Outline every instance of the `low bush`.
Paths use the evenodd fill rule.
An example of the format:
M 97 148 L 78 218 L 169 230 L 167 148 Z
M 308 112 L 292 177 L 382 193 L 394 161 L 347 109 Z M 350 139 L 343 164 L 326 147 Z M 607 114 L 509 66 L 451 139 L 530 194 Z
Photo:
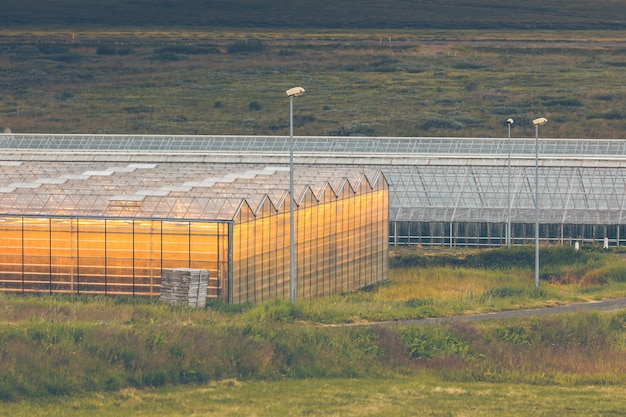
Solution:
M 229 45 L 227 48 L 228 53 L 232 54 L 243 53 L 255 52 L 259 52 L 264 51 L 265 47 L 264 43 L 260 40 L 256 39 L 249 39 L 247 40 L 237 41 Z
M 66 53 L 68 54 L 63 54 L 53 55 L 47 56 L 47 59 L 63 63 L 77 63 L 85 60 L 89 57 L 82 55 L 78 54 Z
M 158 55 L 163 54 L 171 54 L 192 55 L 213 54 L 217 54 L 222 53 L 217 46 L 211 45 L 170 45 L 168 46 L 162 47 L 155 49 L 154 53 Z
M 37 43 L 35 46 L 40 53 L 45 54 L 67 54 L 70 48 L 69 45 L 65 44 L 57 43 Z
M 172 62 L 181 61 L 186 59 L 186 56 L 184 55 L 179 54 L 170 52 L 164 52 L 162 53 L 158 53 L 153 56 L 153 59 L 163 62 Z
M 128 47 L 122 47 L 103 45 L 105 46 L 98 46 L 96 50 L 96 55 L 106 56 L 119 55 L 123 56 L 124 55 L 129 55 L 133 53 L 132 49 Z
M 452 329 L 439 326 L 427 326 L 423 327 L 411 326 L 404 329 L 401 334 L 404 341 L 411 356 L 416 359 L 431 359 L 437 356 L 454 356 L 467 357 L 472 353 L 470 343 L 461 336 L 456 334 Z
M 626 266 L 623 261 L 619 261 L 606 264 L 596 269 L 592 269 L 585 272 L 582 276 L 580 281 L 582 285 L 604 285 L 611 281 L 614 282 L 626 282 Z
M 491 113 L 497 115 L 510 116 L 514 116 L 519 113 L 519 108 L 510 106 L 497 106 L 497 107 L 492 108 Z
M 355 121 L 347 125 L 333 130 L 330 133 L 331 136 L 366 136 L 374 134 L 374 129 L 367 123 L 362 122 L 358 121 Z
M 559 106 L 570 107 L 581 107 L 584 105 L 583 104 L 579 99 L 575 98 L 557 98 L 555 99 L 550 99 L 546 101 L 545 100 L 545 105 L 551 107 Z
M 453 119 L 447 119 L 436 117 L 428 117 L 421 127 L 425 130 L 437 129 L 438 130 L 459 130 L 464 128 L 463 123 Z

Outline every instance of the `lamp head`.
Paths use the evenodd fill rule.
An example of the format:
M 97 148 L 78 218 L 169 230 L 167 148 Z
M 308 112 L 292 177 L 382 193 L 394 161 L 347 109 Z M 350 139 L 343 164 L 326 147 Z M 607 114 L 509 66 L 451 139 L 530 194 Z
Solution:
M 509 126 L 513 124 L 514 124 L 514 120 L 511 118 L 510 118 L 506 120 L 507 125 L 509 125 Z
M 289 97 L 298 96 L 302 95 L 305 91 L 305 89 L 301 87 L 294 87 L 290 89 L 289 88 L 286 92 L 286 95 Z
M 541 118 L 537 118 L 533 120 L 533 124 L 536 125 L 542 125 L 544 124 L 549 120 L 541 116 Z

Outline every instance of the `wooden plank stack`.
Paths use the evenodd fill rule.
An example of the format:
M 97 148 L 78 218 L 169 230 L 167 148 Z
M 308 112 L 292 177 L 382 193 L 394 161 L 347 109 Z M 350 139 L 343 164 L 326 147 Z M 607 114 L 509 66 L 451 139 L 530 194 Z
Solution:
M 196 308 L 204 308 L 206 305 L 209 271 L 205 270 L 188 268 L 177 268 L 175 269 L 166 269 L 162 270 L 160 297 L 160 302 L 176 305 L 186 305 Z

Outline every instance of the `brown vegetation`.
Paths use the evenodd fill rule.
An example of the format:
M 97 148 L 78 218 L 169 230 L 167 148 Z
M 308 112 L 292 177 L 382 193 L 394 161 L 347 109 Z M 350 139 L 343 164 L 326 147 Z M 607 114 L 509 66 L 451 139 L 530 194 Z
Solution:
M 21 133 L 76 133 L 288 135 L 288 102 L 283 91 L 297 84 L 308 90 L 295 104 L 296 135 L 441 136 L 501 137 L 507 134 L 504 120 L 512 116 L 516 122 L 511 133 L 515 137 L 534 137 L 531 119 L 543 115 L 551 121 L 541 128 L 542 137 L 622 138 L 626 127 L 623 46 L 613 32 L 562 32 L 348 31 L 283 32 L 261 31 L 155 31 L 82 31 L 70 32 L 5 31 L 0 38 L 0 62 L 5 93 L 0 101 L 0 125 Z

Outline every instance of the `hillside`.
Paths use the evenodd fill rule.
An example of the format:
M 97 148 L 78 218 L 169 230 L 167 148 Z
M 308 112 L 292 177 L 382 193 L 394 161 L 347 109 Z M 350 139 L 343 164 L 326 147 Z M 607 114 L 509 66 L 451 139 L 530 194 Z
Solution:
M 42 2 L 35 0 L 8 0 L 3 8 L 2 19 L 5 27 L 25 26 L 56 27 L 72 25 L 89 26 L 193 27 L 200 28 L 231 27 L 260 28 L 399 28 L 422 29 L 430 28 L 449 29 L 624 29 L 626 25 L 626 2 L 610 0 L 585 0 L 581 1 L 559 0 L 528 0 L 521 2 L 486 0 L 455 0 L 443 2 L 436 0 L 351 0 L 338 2 L 334 0 L 275 0 L 269 1 L 247 0 L 137 0 L 133 1 L 117 0 L 106 1 L 90 0 L 53 0 Z

